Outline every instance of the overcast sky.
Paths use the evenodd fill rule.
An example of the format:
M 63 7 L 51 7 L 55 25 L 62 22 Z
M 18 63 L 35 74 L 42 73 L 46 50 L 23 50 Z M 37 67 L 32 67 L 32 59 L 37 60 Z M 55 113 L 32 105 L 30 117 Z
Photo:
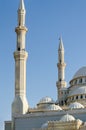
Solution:
M 57 68 L 58 56 L 58 40 L 61 35 L 64 43 L 65 51 L 65 61 L 67 65 L 66 68 L 66 81 L 69 82 L 72 78 L 75 73 L 80 67 L 85 66 L 86 66 L 86 0 L 31 0 L 25 0 L 26 12 L 27 10 L 26 19 L 26 25 L 28 29 L 28 32 L 26 38 L 26 49 L 29 54 L 29 56 L 27 62 L 27 96 L 30 107 L 35 107 L 36 105 L 42 97 L 49 96 L 53 98 L 55 100 L 57 100 L 57 92 L 56 83 L 58 76 Z M 0 102 L 1 106 L 0 111 L 0 130 L 3 130 L 3 122 L 11 119 L 11 105 L 14 98 L 14 84 L 15 80 L 14 78 L 15 68 L 15 64 L 13 56 L 13 53 L 16 49 L 16 37 L 15 28 L 17 25 L 17 11 L 19 3 L 19 0 L 6 0 L 0 0 L 0 89 L 1 87 L 0 94 Z

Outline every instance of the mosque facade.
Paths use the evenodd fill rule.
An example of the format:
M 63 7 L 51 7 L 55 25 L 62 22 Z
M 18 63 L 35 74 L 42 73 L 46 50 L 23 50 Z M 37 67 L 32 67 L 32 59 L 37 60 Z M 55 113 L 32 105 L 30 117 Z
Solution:
M 54 101 L 52 98 L 48 97 L 43 97 L 38 103 L 35 108 L 30 108 L 26 96 L 26 64 L 28 56 L 28 52 L 26 51 L 25 44 L 25 36 L 27 32 L 27 29 L 25 25 L 25 16 L 26 12 L 24 2 L 23 0 L 20 0 L 20 4 L 18 10 L 18 25 L 15 29 L 15 31 L 17 35 L 17 42 L 16 49 L 14 53 L 15 67 L 15 95 L 14 99 L 12 103 L 12 117 L 11 121 L 5 121 L 5 130 L 86 130 L 86 66 L 83 67 L 78 70 L 70 81 L 69 83 L 69 87 L 67 87 L 67 84 L 65 78 L 65 69 L 66 65 L 64 55 L 64 47 L 63 43 L 62 38 L 59 39 L 58 56 L 58 61 L 57 65 L 58 73 L 58 80 L 56 83 L 58 94 L 58 100 Z

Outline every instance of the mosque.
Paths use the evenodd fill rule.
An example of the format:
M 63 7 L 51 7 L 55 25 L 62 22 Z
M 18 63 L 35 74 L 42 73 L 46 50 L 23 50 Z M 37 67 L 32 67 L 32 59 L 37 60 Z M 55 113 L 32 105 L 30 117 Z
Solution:
M 26 12 L 24 2 L 23 0 L 20 0 L 20 4 L 18 10 L 18 25 L 15 29 L 15 31 L 17 35 L 17 40 L 16 51 L 14 52 L 15 66 L 15 95 L 14 99 L 12 103 L 12 117 L 11 121 L 5 121 L 5 130 L 86 130 L 86 68 L 85 66 L 79 69 L 75 74 L 69 83 L 69 87 L 67 87 L 67 84 L 65 78 L 65 69 L 66 65 L 64 57 L 64 47 L 63 43 L 62 38 L 59 39 L 58 56 L 58 61 L 57 65 L 58 71 L 58 80 L 56 83 L 58 95 L 58 100 L 56 101 L 49 97 L 45 97 L 41 99 L 38 103 L 35 108 L 30 108 L 26 96 L 26 63 L 28 56 L 28 52 L 26 52 L 25 45 L 25 37 L 27 30 L 26 26 L 25 25 L 25 16 Z

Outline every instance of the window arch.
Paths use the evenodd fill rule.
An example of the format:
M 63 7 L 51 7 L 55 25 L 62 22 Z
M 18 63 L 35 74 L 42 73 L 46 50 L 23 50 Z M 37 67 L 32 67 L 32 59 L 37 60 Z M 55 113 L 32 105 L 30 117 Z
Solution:
M 75 80 L 75 84 L 77 84 L 77 80 Z
M 83 78 L 79 79 L 79 83 L 82 83 L 82 79 Z
M 76 96 L 76 99 L 78 99 L 78 96 Z
M 83 96 L 83 95 L 81 95 L 80 97 L 82 100 Z

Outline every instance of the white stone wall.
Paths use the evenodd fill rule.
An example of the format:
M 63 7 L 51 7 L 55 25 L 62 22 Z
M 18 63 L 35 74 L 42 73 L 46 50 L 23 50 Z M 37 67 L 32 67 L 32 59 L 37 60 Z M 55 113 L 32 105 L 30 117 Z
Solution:
M 14 119 L 15 123 L 14 121 L 15 126 L 14 124 L 15 127 L 14 130 L 33 130 L 33 128 L 39 129 L 39 127 L 40 129 L 42 125 L 48 121 L 57 121 L 55 120 L 59 121 L 63 115 L 65 115 L 67 113 L 72 115 L 77 119 L 79 119 L 85 122 L 86 120 L 86 109 L 80 109 L 78 110 L 73 110 L 63 111 L 57 112 L 59 111 L 47 112 L 35 113 L 24 115 L 19 116 Z

